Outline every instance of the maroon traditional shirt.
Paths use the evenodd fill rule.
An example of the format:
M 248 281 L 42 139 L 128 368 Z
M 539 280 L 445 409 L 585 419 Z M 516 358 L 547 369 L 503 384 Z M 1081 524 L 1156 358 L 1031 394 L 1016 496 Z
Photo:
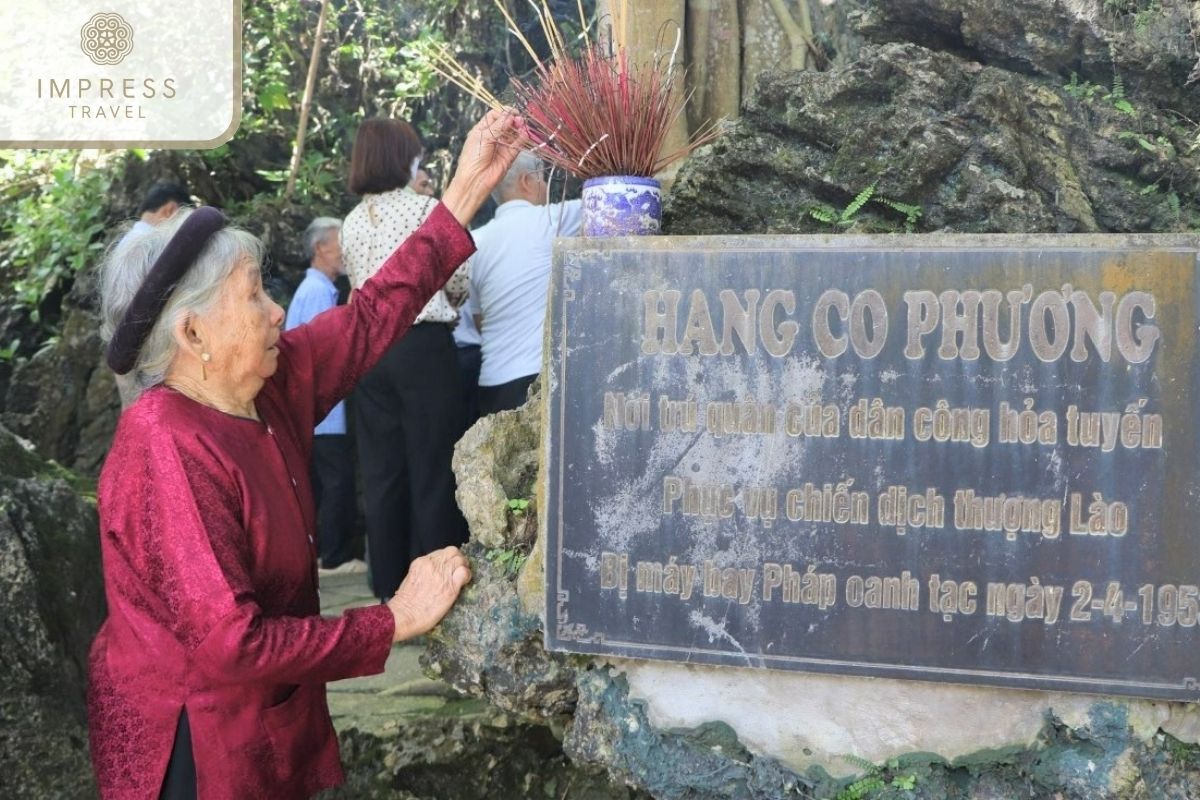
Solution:
M 255 400 L 261 422 L 227 415 L 163 386 L 148 390 L 123 414 L 99 481 L 99 509 L 108 614 L 90 652 L 89 723 L 91 754 L 103 798 L 158 798 L 181 710 L 187 708 L 197 772 L 199 800 L 305 797 L 344 780 L 323 687 L 327 681 L 381 672 L 395 634 L 392 613 L 383 605 L 349 611 L 338 618 L 321 618 L 317 591 L 314 506 L 308 472 L 314 426 L 407 328 L 432 295 L 474 250 L 471 237 L 441 205 L 356 294 L 354 300 L 282 335 L 277 371 Z

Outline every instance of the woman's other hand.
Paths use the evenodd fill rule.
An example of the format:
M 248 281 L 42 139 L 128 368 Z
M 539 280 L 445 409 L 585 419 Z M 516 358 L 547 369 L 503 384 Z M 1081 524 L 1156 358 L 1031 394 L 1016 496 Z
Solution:
M 442 198 L 443 203 L 465 228 L 492 190 L 503 177 L 519 152 L 524 141 L 524 120 L 509 109 L 494 109 L 482 118 L 469 132 L 462 148 L 454 175 Z
M 471 579 L 471 573 L 466 556 L 456 547 L 447 547 L 416 559 L 411 564 L 406 577 L 387 604 L 395 619 L 394 641 L 403 641 L 428 632 L 448 613 L 462 589 Z

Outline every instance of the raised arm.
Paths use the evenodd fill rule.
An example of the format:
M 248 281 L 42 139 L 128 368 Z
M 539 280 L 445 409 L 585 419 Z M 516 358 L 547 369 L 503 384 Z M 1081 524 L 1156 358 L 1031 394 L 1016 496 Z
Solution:
M 441 202 L 424 222 L 388 259 L 382 268 L 355 292 L 352 303 L 321 315 L 308 325 L 289 331 L 280 342 L 281 360 L 277 379 L 285 385 L 285 394 L 295 402 L 313 402 L 312 406 L 302 410 L 318 420 L 351 390 L 361 375 L 377 362 L 390 345 L 404 333 L 432 295 L 443 286 L 457 268 L 475 249 L 465 227 L 516 157 L 524 123 L 509 112 L 492 111 L 471 130 L 460 154 L 459 166 Z

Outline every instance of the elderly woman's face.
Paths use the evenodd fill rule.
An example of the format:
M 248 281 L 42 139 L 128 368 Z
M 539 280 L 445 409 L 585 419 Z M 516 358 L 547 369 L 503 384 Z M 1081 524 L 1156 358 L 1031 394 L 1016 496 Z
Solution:
M 253 388 L 255 392 L 277 370 L 278 344 L 285 315 L 283 309 L 269 297 L 263 286 L 260 269 L 254 261 L 246 259 L 236 267 L 223 286 L 215 306 L 205 315 L 206 339 L 211 358 L 209 371 L 218 373 L 225 382 L 246 389 Z

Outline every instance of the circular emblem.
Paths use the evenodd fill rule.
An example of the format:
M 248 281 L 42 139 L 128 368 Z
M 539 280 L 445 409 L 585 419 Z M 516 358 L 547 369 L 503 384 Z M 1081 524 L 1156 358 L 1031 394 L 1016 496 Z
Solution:
M 96 65 L 114 65 L 120 63 L 133 50 L 133 29 L 119 14 L 110 12 L 96 14 L 81 28 L 81 49 Z

